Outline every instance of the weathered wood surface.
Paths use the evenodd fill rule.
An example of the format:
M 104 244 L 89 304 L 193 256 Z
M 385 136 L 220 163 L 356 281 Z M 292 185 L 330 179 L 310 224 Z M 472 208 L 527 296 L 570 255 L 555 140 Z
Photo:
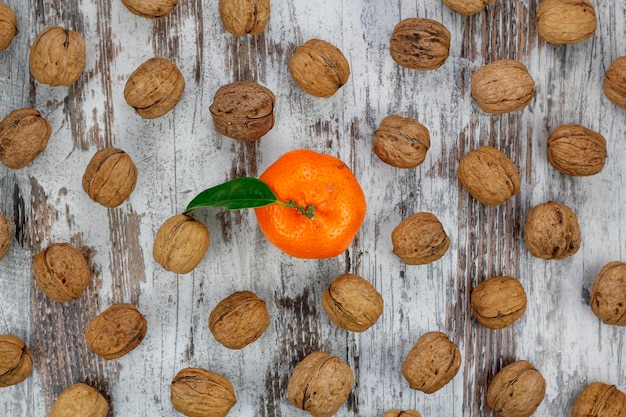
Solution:
M 169 401 L 169 383 L 178 370 L 190 366 L 204 367 L 229 377 L 239 397 L 232 416 L 306 416 L 287 401 L 286 384 L 296 363 L 313 350 L 322 349 L 347 361 L 357 375 L 354 390 L 338 416 L 376 416 L 390 408 L 416 409 L 426 416 L 488 416 L 485 389 L 494 373 L 514 359 L 529 359 L 547 378 L 547 394 L 537 416 L 568 415 L 575 397 L 586 384 L 600 380 L 626 390 L 625 329 L 602 324 L 587 305 L 592 280 L 605 263 L 626 259 L 626 219 L 620 212 L 625 203 L 626 112 L 609 103 L 602 93 L 603 75 L 612 60 L 626 53 L 626 9 L 620 1 L 595 1 L 599 27 L 594 37 L 577 45 L 555 46 L 539 41 L 534 21 L 538 0 L 497 0 L 479 15 L 466 18 L 449 11 L 439 0 L 404 2 L 397 0 L 273 1 L 269 26 L 261 36 L 236 39 L 222 29 L 216 1 L 182 0 L 171 15 L 155 21 L 131 15 L 118 0 L 4 0 L 16 11 L 21 32 L 8 50 L 0 52 L 0 118 L 17 108 L 35 106 L 50 120 L 54 130 L 48 148 L 34 163 L 19 171 L 0 166 L 0 210 L 14 222 L 15 234 L 10 252 L 0 263 L 0 332 L 20 335 L 35 352 L 36 366 L 31 378 L 16 386 L 0 389 L 0 416 L 45 416 L 59 392 L 72 383 L 83 381 L 98 387 L 112 403 L 111 416 L 177 416 Z M 151 259 L 152 241 L 158 227 L 170 216 L 181 211 L 197 192 L 230 178 L 257 175 L 283 152 L 302 147 L 336 155 L 351 166 L 364 188 L 369 206 L 366 220 L 351 249 L 333 260 L 300 260 L 284 255 L 264 240 L 252 212 L 203 211 L 196 214 L 211 231 L 212 243 L 206 258 L 193 273 L 180 277 L 163 270 Z M 215 132 L 207 109 L 218 86 L 237 80 L 256 80 L 277 93 L 276 127 L 256 144 L 240 144 Z M 455 173 L 459 158 L 482 143 L 501 148 L 518 165 L 523 181 L 521 192 L 504 205 L 493 209 L 479 204 L 460 189 Z M 524 111 L 501 116 L 484 115 L 470 99 L 469 82 L 473 70 L 500 57 L 524 61 L 537 84 L 535 100 Z M 36 83 L 28 74 L 28 48 L 39 31 L 49 25 L 61 25 L 85 34 L 88 56 L 85 72 L 73 86 L 53 88 Z M 566 203 L 578 214 L 584 240 L 580 252 L 564 261 L 542 261 L 527 254 L 521 233 L 526 213 L 533 205 L 550 200 Z M 152 56 L 164 56 L 179 64 L 188 84 L 182 100 L 173 112 L 157 120 L 143 120 L 124 102 L 123 87 L 131 71 Z M 91 264 L 94 282 L 77 301 L 60 304 L 48 300 L 35 284 L 30 270 L 33 256 L 50 242 L 69 241 L 82 249 Z M 383 295 L 386 307 L 377 325 L 360 335 L 338 329 L 321 310 L 320 294 L 335 277 L 348 270 L 368 278 Z M 353 70 L 349 81 L 332 99 L 310 97 L 292 83 L 286 64 L 295 46 L 315 36 L 335 43 L 346 55 Z M 442 68 L 420 73 L 398 67 L 389 57 L 388 42 L 395 23 L 415 15 L 443 22 L 452 32 L 451 56 Z M 217 302 L 236 290 L 251 289 L 267 302 L 273 322 L 260 340 L 240 351 L 231 351 L 216 343 L 207 328 L 208 315 Z M 404 358 L 421 333 L 442 330 L 462 349 L 463 367 L 451 383 L 432 395 L 410 390 L 400 371 Z M 603 172 L 591 178 L 571 178 L 558 173 L 546 162 L 545 140 L 552 129 L 563 123 L 579 123 L 602 133 L 608 141 L 609 159 Z M 88 321 L 114 302 L 134 302 L 148 319 L 148 333 L 140 347 L 121 359 L 106 362 L 89 351 L 82 336 Z M 81 177 L 92 154 L 106 146 L 119 146 L 132 156 L 141 172 L 135 192 L 121 207 L 108 210 L 92 202 L 81 189 Z M 371 151 L 372 134 L 381 119 L 392 112 L 416 118 L 430 129 L 433 144 L 422 167 L 401 171 L 383 164 Z M 527 314 L 507 330 L 493 331 L 481 327 L 469 313 L 469 294 L 475 284 L 496 273 L 519 277 L 529 295 Z M 451 238 L 451 248 L 442 259 L 427 266 L 406 266 L 391 253 L 390 232 L 403 218 L 419 210 L 438 215 Z

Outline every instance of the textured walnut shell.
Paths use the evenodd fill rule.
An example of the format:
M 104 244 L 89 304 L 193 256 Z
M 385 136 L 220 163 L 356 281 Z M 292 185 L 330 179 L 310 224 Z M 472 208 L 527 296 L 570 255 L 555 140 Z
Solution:
M 86 48 L 85 41 L 82 35 L 74 31 L 57 26 L 52 26 L 43 30 L 34 41 L 30 51 L 29 63 L 31 75 L 40 83 L 55 86 L 68 86 L 75 82 L 83 72 L 86 62 Z
M 393 229 L 391 237 L 393 246 L 393 253 L 407 264 L 412 265 L 421 265 L 430 263 L 439 259 L 445 254 L 449 247 L 450 241 L 441 223 L 435 215 L 425 212 L 416 213 L 405 219 L 397 226 Z
M 158 230 L 153 247 L 153 257 L 157 263 L 167 270 L 179 274 L 185 274 L 190 272 L 200 263 L 209 247 L 210 241 L 209 231 L 203 223 L 188 215 L 180 214 L 168 219 Z
M 90 322 L 85 333 L 85 337 L 88 345 L 91 350 L 98 355 L 107 360 L 117 359 L 125 355 L 134 349 L 142 342 L 147 330 L 147 323 L 144 317 L 133 304 L 119 303 L 111 306 L 93 319 Z
M 325 312 L 336 325 L 347 330 L 357 332 L 362 332 L 366 330 L 376 323 L 383 311 L 383 299 L 381 295 L 372 285 L 369 281 L 355 274 L 343 274 L 333 281 L 328 288 L 322 295 L 322 305 Z
M 601 382 L 593 382 L 583 389 L 576 399 L 571 412 L 571 417 L 622 417 L 626 416 L 626 395 L 613 385 L 609 385 Z
M 109 406 L 107 401 L 103 395 L 96 389 L 84 383 L 76 383 L 63 391 L 58 397 L 51 409 L 49 417 L 107 417 L 109 410 Z
M 470 16 L 477 13 L 481 11 L 488 5 L 494 1 L 492 0 L 443 0 L 444 4 L 453 11 L 466 16 Z
M 219 8 L 221 20 L 226 30 L 230 33 L 236 36 L 255 35 L 261 34 L 267 25 L 270 15 L 270 0 L 219 0 Z
M 13 335 L 0 335 L 0 387 L 6 387 L 17 384 L 23 381 L 32 373 L 33 365 L 33 357 L 32 353 L 21 338 Z
M 518 360 L 508 365 L 500 370 L 489 384 L 487 392 L 487 403 L 494 413 L 495 417 L 529 417 L 534 413 L 544 399 L 546 387 L 546 382 L 541 374 L 530 362 L 523 360 Z
M 241 291 L 232 294 L 221 301 L 211 312 L 209 318 L 209 329 L 217 341 L 229 349 L 240 349 L 257 340 L 269 326 L 270 318 L 265 302 L 252 292 L 248 291 Z
M 457 171 L 457 176 L 463 186 L 473 198 L 484 204 L 491 205 L 501 205 L 520 191 L 521 180 L 516 167 L 511 160 L 498 150 L 490 146 L 482 146 L 470 152 L 460 161 Z
M 398 64 L 404 67 L 417 70 L 431 70 L 436 69 L 442 66 L 448 58 L 451 38 L 450 33 L 444 25 L 437 21 L 423 18 L 408 18 L 399 22 L 394 28 L 390 41 L 390 53 L 393 60 Z
M 626 109 L 626 55 L 613 60 L 605 74 L 605 79 L 603 88 L 605 96 L 613 103 L 621 108 Z
M 148 60 L 139 66 L 130 76 L 126 83 L 124 90 L 124 96 L 128 105 L 134 108 L 143 119 L 153 119 L 163 116 L 175 107 L 184 93 L 185 87 L 185 80 L 179 68 L 172 62 L 164 58 L 156 57 Z
M 597 20 L 593 4 L 588 0 L 543 0 L 538 4 L 537 15 L 537 27 L 539 36 L 549 43 L 560 44 L 571 44 L 580 42 L 586 40 L 594 34 L 597 26 Z
M 607 324 L 622 326 L 626 326 L 626 264 L 618 261 L 614 261 L 604 266 L 596 277 L 592 286 L 590 305 L 593 312 Z
M 82 185 L 83 189 L 93 201 L 97 202 L 105 207 L 112 208 L 118 206 L 129 197 L 135 187 L 137 179 L 137 169 L 132 159 L 127 153 L 120 149 L 116 148 L 107 148 L 97 152 L 92 158 L 87 166 L 82 179 Z
M 237 400 L 232 384 L 228 379 L 216 373 L 200 368 L 187 368 L 181 370 L 173 379 L 170 386 L 171 400 L 173 407 L 181 413 L 189 417 L 224 417 L 235 404 Z
M 547 153 L 548 159 L 552 166 L 559 171 L 565 174 L 575 176 L 587 176 L 599 173 L 603 168 L 605 164 L 607 156 L 606 141 L 604 137 L 599 133 L 580 125 L 569 124 L 571 125 L 563 125 L 554 130 L 550 135 L 547 142 Z
M 6 166 L 13 169 L 19 169 L 28 165 L 42 153 L 47 146 L 51 133 L 51 125 L 37 110 L 29 108 L 25 108 L 13 111 L 0 122 L 0 161 Z
M 509 276 L 495 276 L 482 282 L 473 289 L 471 296 L 471 305 L 474 315 L 479 323 L 490 329 L 500 329 L 509 325 L 522 316 L 526 309 L 527 297 L 524 289 L 521 283 L 517 280 Z
M 526 245 L 531 254 L 536 257 L 546 259 L 563 259 L 577 253 L 581 243 L 581 238 L 579 226 L 576 214 L 567 206 L 554 202 L 548 202 L 537 205 L 530 210 L 525 221 L 524 232 Z
M 7 217 L 0 213 L 0 259 L 1 261 L 8 251 L 11 245 L 13 236 L 12 226 L 11 223 Z
M 338 358 L 317 350 L 305 357 L 295 368 L 288 382 L 288 398 L 298 408 L 306 411 L 313 417 L 329 417 L 336 413 L 346 401 L 354 384 L 354 376 L 350 366 Z
M 342 52 L 335 46 L 326 41 L 318 39 L 310 39 L 302 45 L 298 46 L 295 50 L 288 64 L 288 68 L 295 83 L 303 90 L 307 93 L 317 97 L 327 98 L 332 96 L 348 81 L 350 74 L 350 69 L 349 64 Z
M 418 390 L 428 394 L 434 393 L 450 382 L 457 373 L 461 364 L 461 354 L 457 346 L 448 339 L 447 335 L 441 332 L 434 331 L 423 334 L 418 340 L 408 354 L 402 366 L 402 374 L 409 384 L 412 389 Z
M 534 90 L 535 84 L 525 65 L 520 62 L 513 60 L 504 59 L 493 62 L 480 68 L 473 73 L 471 80 L 471 95 L 478 105 L 484 112 L 492 114 L 499 114 L 522 110 L 531 102 L 534 96 Z
M 407 118 L 397 115 L 389 115 L 383 119 L 375 133 L 373 144 L 373 152 L 384 162 L 397 168 L 413 168 L 419 166 L 424 161 L 427 152 L 430 146 L 430 135 L 428 129 L 416 120 L 411 118 Z
M 245 81 L 231 83 L 220 87 L 215 94 L 212 104 L 209 109 L 212 116 L 215 129 L 220 133 L 228 137 L 241 141 L 254 141 L 258 140 L 273 128 L 275 119 L 274 115 L 275 95 L 267 88 L 255 82 Z
M 420 413 L 416 411 L 412 410 L 407 410 L 393 409 L 388 411 L 381 415 L 381 417 L 422 417 Z
M 12 41 L 18 33 L 17 20 L 16 16 L 13 10 L 7 5 L 3 3 L 0 3 L 0 51 L 4 50 L 8 48 Z
M 170 13 L 178 3 L 178 0 L 122 0 L 122 2 L 130 12 L 136 15 L 147 18 L 160 18 Z
M 79 297 L 89 284 L 91 276 L 90 270 L 86 260 L 82 253 L 72 245 L 68 243 L 52 243 L 44 250 L 38 253 L 35 257 L 32 266 L 34 276 L 38 285 L 43 292 L 51 299 L 58 302 L 66 302 Z

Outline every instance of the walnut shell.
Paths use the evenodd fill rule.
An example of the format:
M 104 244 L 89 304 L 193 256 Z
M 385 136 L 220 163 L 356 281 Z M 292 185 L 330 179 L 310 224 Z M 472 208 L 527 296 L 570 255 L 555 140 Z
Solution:
M 185 91 L 185 80 L 179 68 L 172 62 L 164 58 L 154 57 L 141 64 L 130 76 L 125 85 L 124 96 L 128 105 L 134 108 L 139 116 L 145 119 L 152 119 L 160 117 L 172 110 L 178 103 Z
M 262 33 L 267 25 L 270 15 L 270 0 L 219 0 L 219 9 L 221 20 L 226 30 L 230 33 L 236 36 L 257 35 Z
M 354 376 L 350 366 L 338 358 L 317 350 L 305 357 L 296 367 L 290 377 L 288 384 L 288 398 L 298 408 L 306 411 L 313 417 L 329 417 L 336 413 L 346 401 L 354 384 Z
M 347 330 L 357 332 L 362 332 L 366 330 L 376 323 L 383 311 L 383 299 L 381 295 L 372 285 L 369 281 L 355 274 L 343 274 L 334 280 L 322 296 L 322 305 L 325 312 L 336 325 Z
M 587 176 L 599 173 L 603 168 L 605 164 L 607 156 L 606 141 L 604 137 L 599 133 L 580 125 L 571 124 L 569 125 L 563 125 L 555 129 L 550 135 L 547 142 L 547 153 L 548 159 L 552 166 L 559 171 L 565 174 L 575 176 Z
M 466 16 L 470 16 L 482 11 L 485 7 L 493 2 L 493 0 L 443 0 L 444 4 L 453 11 Z
M 418 340 L 407 355 L 402 367 L 402 374 L 409 384 L 412 389 L 418 390 L 428 394 L 434 393 L 450 382 L 459 371 L 461 363 L 461 354 L 457 346 L 442 332 L 434 331 L 423 334 Z
M 493 114 L 501 114 L 524 109 L 533 100 L 535 83 L 526 66 L 520 62 L 514 60 L 505 59 L 495 61 L 476 70 L 473 74 L 471 80 L 471 95 L 483 112 Z
M 169 218 L 158 230 L 153 247 L 153 257 L 157 263 L 167 270 L 179 274 L 185 274 L 190 272 L 200 263 L 209 247 L 210 241 L 209 231 L 203 223 L 195 219 L 191 216 L 183 214 L 179 214 Z
M 99 151 L 93 156 L 85 170 L 82 180 L 82 187 L 92 200 L 108 208 L 117 207 L 128 198 L 133 191 L 135 187 L 137 179 L 137 169 L 132 159 L 127 153 L 120 149 L 116 148 L 107 148 Z
M 69 243 L 52 243 L 47 248 L 36 255 L 33 261 L 32 267 L 34 276 L 38 285 L 43 292 L 51 299 L 58 302 L 66 302 L 79 297 L 89 284 L 91 277 L 90 269 L 84 256 L 79 250 Z
M 170 13 L 178 3 L 178 0 L 122 0 L 122 2 L 130 12 L 136 15 L 147 18 L 160 18 Z
M 494 413 L 495 417 L 529 417 L 534 413 L 544 399 L 546 387 L 546 382 L 542 375 L 530 362 L 523 360 L 518 360 L 504 367 L 497 373 L 489 384 L 487 392 L 487 403 Z
M 270 321 L 270 317 L 265 302 L 252 292 L 248 291 L 241 291 L 232 294 L 221 301 L 217 305 L 210 314 L 208 323 L 209 329 L 217 341 L 229 349 L 240 349 L 255 341 L 262 335 L 269 325 Z
M 18 384 L 26 379 L 32 372 L 34 362 L 32 353 L 22 339 L 14 335 L 0 335 L 0 387 L 6 387 Z
M 571 412 L 571 417 L 622 417 L 626 416 L 626 395 L 613 385 L 609 385 L 601 382 L 593 382 L 583 389 L 576 399 Z
M 579 226 L 576 214 L 567 206 L 551 201 L 549 202 L 540 204 L 532 208 L 529 212 L 526 219 L 524 229 L 525 240 L 527 248 L 533 256 L 545 259 L 563 259 L 577 253 L 581 243 L 581 238 Z
M 381 417 L 422 417 L 420 413 L 416 411 L 412 410 L 407 410 L 393 409 L 388 411 L 381 415 Z
M 328 98 L 335 94 L 348 81 L 350 74 L 350 68 L 347 60 L 340 49 L 326 41 L 318 39 L 310 39 L 302 45 L 298 46 L 295 50 L 288 64 L 288 68 L 295 83 L 303 90 L 307 93 L 317 97 Z
M 558 44 L 572 44 L 584 41 L 590 37 L 595 33 L 597 25 L 597 20 L 593 4 L 588 0 L 543 0 L 538 4 L 537 15 L 537 27 L 539 36 L 549 43 Z
M 0 123 L 0 161 L 6 166 L 13 169 L 19 169 L 25 167 L 33 161 L 46 149 L 51 133 L 51 125 L 37 110 L 30 108 L 25 108 L 12 111 Z
M 605 75 L 605 79 L 603 89 L 605 95 L 612 103 L 626 110 L 626 56 L 622 56 L 612 61 Z
M 85 333 L 85 337 L 88 345 L 91 350 L 98 355 L 107 360 L 117 359 L 125 355 L 137 347 L 142 341 L 145 336 L 147 329 L 147 323 L 144 317 L 133 304 L 119 303 L 111 306 L 90 321 Z
M 46 27 L 37 37 L 30 50 L 29 63 L 31 75 L 40 83 L 55 86 L 68 86 L 74 83 L 79 78 L 83 71 L 86 63 L 86 48 L 85 41 L 82 35 L 74 31 L 57 26 Z
M 590 305 L 592 310 L 595 315 L 602 319 L 604 323 L 612 325 L 626 326 L 626 264 L 618 261 L 614 261 L 604 266 L 596 277 L 592 286 Z
M 434 20 L 422 18 L 408 18 L 399 22 L 394 28 L 390 41 L 390 53 L 393 60 L 398 64 L 404 67 L 417 70 L 431 70 L 436 69 L 442 66 L 448 58 L 451 38 L 450 31 L 441 23 Z
M 421 265 L 430 263 L 439 259 L 445 254 L 449 247 L 450 241 L 441 223 L 435 215 L 427 212 L 420 212 L 412 215 L 404 220 L 393 229 L 391 237 L 393 246 L 393 253 L 408 265 Z
M 13 10 L 7 5 L 3 3 L 0 3 L 0 51 L 4 50 L 8 48 L 12 41 L 18 33 L 17 20 L 16 16 Z
M 480 324 L 488 328 L 493 329 L 500 329 L 506 327 L 522 316 L 526 309 L 527 297 L 524 289 L 521 283 L 513 277 L 507 276 L 495 276 L 482 282 L 473 289 L 471 296 L 471 305 L 474 315 Z
M 51 409 L 49 417 L 106 417 L 109 412 L 109 406 L 107 401 L 103 395 L 96 389 L 84 383 L 76 383 L 63 391 L 58 397 Z
M 484 204 L 491 205 L 501 205 L 520 191 L 521 180 L 514 163 L 501 152 L 493 147 L 489 146 L 481 146 L 467 154 L 460 162 L 457 171 L 457 177 L 463 186 L 473 198 Z
M 1 261 L 8 251 L 12 243 L 13 235 L 12 227 L 11 223 L 7 217 L 0 213 L 0 259 Z
M 375 133 L 373 144 L 373 152 L 384 162 L 397 168 L 413 168 L 419 166 L 424 161 L 427 152 L 430 146 L 430 135 L 428 129 L 415 119 L 403 117 L 398 115 L 389 115 L 383 119 Z
M 228 137 L 241 141 L 254 141 L 258 140 L 273 128 L 275 119 L 274 114 L 275 96 L 271 90 L 254 82 L 245 81 L 231 83 L 220 87 L 215 94 L 212 104 L 209 109 L 212 116 L 215 129 L 220 133 Z
M 216 373 L 200 368 L 185 368 L 178 372 L 171 382 L 170 391 L 171 395 L 170 399 L 174 408 L 181 413 L 189 417 L 224 417 L 235 404 L 237 400 L 232 384 L 228 379 Z

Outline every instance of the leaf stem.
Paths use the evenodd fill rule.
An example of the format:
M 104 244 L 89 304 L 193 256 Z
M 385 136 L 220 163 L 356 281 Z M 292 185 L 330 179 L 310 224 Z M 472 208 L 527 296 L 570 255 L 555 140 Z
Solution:
M 299 205 L 293 200 L 289 200 L 288 202 L 284 202 L 277 199 L 276 203 L 284 207 L 289 208 L 293 208 L 297 210 L 301 214 L 307 217 L 312 220 L 314 220 L 315 205 L 310 205 L 305 208 Z

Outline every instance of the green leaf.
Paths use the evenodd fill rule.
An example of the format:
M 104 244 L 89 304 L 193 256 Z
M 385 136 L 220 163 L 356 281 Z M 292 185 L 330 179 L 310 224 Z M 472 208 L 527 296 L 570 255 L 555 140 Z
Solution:
M 185 210 L 186 213 L 199 208 L 206 207 L 224 207 L 228 210 L 260 207 L 279 202 L 277 197 L 268 185 L 258 179 L 250 177 L 241 177 L 205 190 L 200 193 L 190 202 Z

